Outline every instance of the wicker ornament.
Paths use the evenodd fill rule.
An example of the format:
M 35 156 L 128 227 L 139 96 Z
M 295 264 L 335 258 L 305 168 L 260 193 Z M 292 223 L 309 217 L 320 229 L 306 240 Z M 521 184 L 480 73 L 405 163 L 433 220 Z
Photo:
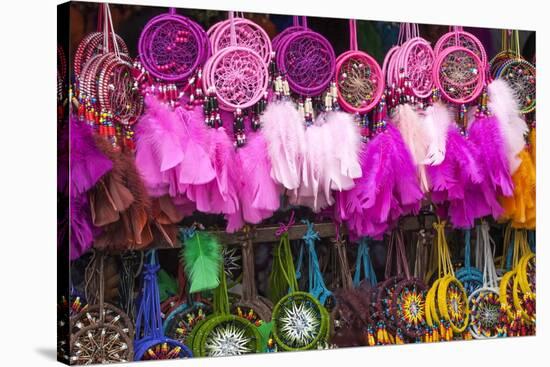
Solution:
M 209 49 L 210 45 L 206 33 L 199 24 L 186 17 L 175 14 L 175 9 L 171 7 L 169 13 L 156 16 L 146 24 L 140 36 L 138 47 L 141 62 L 146 70 L 156 78 L 168 82 L 183 82 L 194 73 L 198 66 L 205 62 L 210 53 Z
M 356 20 L 350 20 L 350 50 L 340 55 L 336 60 L 336 83 L 339 101 L 340 106 L 348 112 L 353 113 L 367 113 L 377 104 L 381 97 L 384 89 L 384 83 L 380 67 L 376 61 L 368 54 L 357 49 Z
M 90 284 L 91 277 L 99 283 L 97 291 L 99 298 L 99 304 L 87 307 L 71 319 L 71 364 L 83 365 L 87 364 L 112 363 L 133 361 L 133 346 L 132 342 L 133 328 L 131 321 L 125 313 L 117 308 L 104 302 L 104 292 L 105 282 L 103 274 L 105 257 L 103 253 L 95 252 L 87 269 L 87 284 Z

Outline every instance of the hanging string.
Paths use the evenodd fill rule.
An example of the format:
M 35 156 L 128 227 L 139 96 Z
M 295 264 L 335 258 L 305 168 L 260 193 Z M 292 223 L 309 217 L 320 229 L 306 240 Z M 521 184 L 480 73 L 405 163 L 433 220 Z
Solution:
M 277 302 L 289 292 L 294 292 L 298 290 L 298 286 L 289 238 L 288 237 L 288 231 L 294 223 L 294 212 L 292 212 L 290 220 L 287 224 L 281 223 L 279 228 L 276 233 L 276 234 L 280 239 L 279 245 L 274 249 L 273 258 L 272 270 L 269 276 L 269 281 L 268 296 L 271 301 L 275 303 Z
M 354 287 L 358 287 L 361 281 L 361 268 L 364 275 L 364 279 L 368 281 L 372 286 L 376 285 L 377 281 L 376 275 L 374 269 L 370 256 L 369 246 L 369 242 L 370 242 L 368 237 L 364 237 L 359 240 L 357 257 L 356 262 L 354 275 L 353 279 L 353 283 Z
M 143 277 L 143 287 L 141 299 L 135 324 L 135 339 L 138 340 L 149 338 L 159 338 L 163 336 L 161 313 L 160 306 L 160 299 L 157 278 L 157 273 L 160 268 L 157 257 L 156 250 L 150 250 L 146 255 L 147 262 L 144 264 Z
M 231 46 L 236 46 L 237 41 L 236 40 L 236 35 L 234 19 L 234 12 L 232 11 L 229 12 L 230 28 L 230 42 Z
M 454 278 L 454 273 L 445 234 L 445 229 L 446 221 L 439 221 L 432 226 L 436 229 L 437 237 L 438 266 L 438 273 L 440 278 L 446 275 L 452 275 Z
M 350 19 L 349 21 L 350 41 L 350 50 L 355 51 L 359 50 L 358 49 L 357 32 L 356 24 L 356 20 L 354 19 Z
M 307 220 L 302 220 L 302 223 L 306 224 L 307 230 L 302 239 L 307 247 L 309 260 L 308 265 L 308 271 L 309 275 L 308 279 L 309 287 L 309 293 L 319 300 L 320 303 L 324 305 L 328 297 L 332 295 L 332 293 L 325 285 L 320 269 L 319 262 L 315 248 L 315 242 L 320 240 L 319 233 L 315 231 L 313 223 Z

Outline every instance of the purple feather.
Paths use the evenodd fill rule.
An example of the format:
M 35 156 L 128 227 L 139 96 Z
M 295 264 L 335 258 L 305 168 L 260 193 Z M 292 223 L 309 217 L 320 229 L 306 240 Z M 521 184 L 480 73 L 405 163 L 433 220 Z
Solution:
M 70 120 L 70 177 L 71 181 L 70 186 L 70 196 L 76 196 L 80 195 L 91 189 L 97 182 L 100 178 L 112 169 L 112 163 L 97 147 L 94 142 L 91 128 L 78 120 L 75 116 L 71 115 Z
M 92 247 L 94 237 L 98 235 L 101 231 L 92 224 L 91 213 L 88 198 L 86 194 L 75 195 L 70 197 L 70 225 L 71 229 L 70 244 L 70 259 L 75 260 Z

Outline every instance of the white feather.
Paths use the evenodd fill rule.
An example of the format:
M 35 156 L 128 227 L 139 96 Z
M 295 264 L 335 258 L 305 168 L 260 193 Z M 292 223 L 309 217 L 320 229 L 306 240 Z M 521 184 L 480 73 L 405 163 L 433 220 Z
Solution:
M 525 148 L 525 136 L 528 131 L 527 125 L 520 114 L 518 102 L 512 89 L 503 79 L 495 79 L 488 87 L 489 102 L 488 103 L 489 110 L 497 117 L 501 130 L 505 144 L 506 150 L 506 154 L 509 164 L 511 175 L 515 172 L 521 163 L 521 160 L 518 155 Z
M 280 183 L 286 188 L 290 190 L 298 188 L 301 180 L 300 163 L 305 151 L 305 140 L 304 129 L 301 117 L 291 101 L 270 103 L 262 117 L 262 132 L 266 140 L 268 148 L 268 152 L 272 163 L 271 175 L 274 180 Z
M 447 131 L 452 122 L 452 113 L 440 102 L 438 102 L 426 109 L 423 124 L 425 127 L 426 134 L 429 135 L 429 144 L 426 157 L 422 162 L 422 164 L 435 166 L 441 164 L 445 158 Z

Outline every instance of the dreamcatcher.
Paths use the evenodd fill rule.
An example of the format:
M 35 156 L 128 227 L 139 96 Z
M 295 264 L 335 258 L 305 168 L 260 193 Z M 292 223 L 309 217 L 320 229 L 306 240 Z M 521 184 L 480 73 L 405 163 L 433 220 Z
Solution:
M 505 273 L 500 282 L 499 293 L 499 300 L 507 316 L 507 336 L 529 335 L 534 334 L 536 318 L 536 278 L 535 257 L 528 245 L 527 238 L 527 234 L 525 230 L 513 230 L 509 224 L 505 230 L 504 243 L 509 244 L 512 248 L 511 252 L 506 245 L 503 259 L 506 259 L 506 266 L 509 271 Z
M 484 338 L 494 338 L 502 335 L 503 325 L 501 325 L 502 320 L 501 313 L 502 312 L 499 297 L 498 280 L 494 262 L 492 245 L 495 245 L 489 234 L 489 226 L 487 222 L 483 221 L 477 228 L 476 245 L 481 250 L 483 259 L 483 283 L 481 287 L 473 291 L 469 296 L 468 300 L 470 308 L 470 322 L 469 329 L 473 337 L 477 339 Z
M 465 249 L 464 250 L 464 266 L 458 269 L 455 273 L 456 278 L 462 283 L 464 287 L 467 294 L 470 295 L 475 291 L 483 286 L 483 272 L 476 267 L 471 265 L 471 230 L 467 228 L 464 232 Z M 476 240 L 476 247 L 480 245 Z
M 127 54 L 121 51 L 114 32 L 111 15 L 108 4 L 102 4 L 100 7 L 103 19 L 103 32 L 99 34 L 103 39 L 103 46 L 102 51 L 86 59 L 82 57 L 83 64 L 77 79 L 78 115 L 80 119 L 86 121 L 97 129 L 100 135 L 106 137 L 116 146 L 124 146 L 133 149 L 133 132 L 129 126 L 136 122 L 142 111 L 143 105 L 143 100 L 133 77 L 131 60 Z
M 426 297 L 425 308 L 427 325 L 432 329 L 432 333 L 438 333 L 441 338 L 445 340 L 453 340 L 453 334 L 460 335 L 465 331 L 468 325 L 470 312 L 469 308 L 467 295 L 462 284 L 455 277 L 448 247 L 445 236 L 445 221 L 440 221 L 434 224 L 437 234 L 436 247 L 437 245 L 438 271 L 438 277 L 431 287 Z
M 429 97 L 432 93 L 433 81 L 432 68 L 434 61 L 434 53 L 429 43 L 424 39 L 419 36 L 419 27 L 415 24 L 405 23 L 401 25 L 397 45 L 391 48 L 386 55 L 382 69 L 388 89 L 387 94 L 388 107 L 393 108 L 396 104 L 401 103 L 403 99 L 409 99 L 412 101 Z
M 513 90 L 520 105 L 520 112 L 526 114 L 534 110 L 536 106 L 536 71 L 535 66 L 528 61 L 522 58 L 520 51 L 519 31 L 503 31 L 503 50 L 491 62 L 491 72 L 494 79 L 501 78 L 508 83 Z
M 210 357 L 229 356 L 233 356 L 259 352 L 263 350 L 261 335 L 255 325 L 245 318 L 230 314 L 230 310 L 225 273 L 222 264 L 219 268 L 219 274 L 220 282 L 218 287 L 214 291 L 214 298 L 213 303 L 214 313 L 196 325 L 192 331 L 188 338 L 188 345 L 191 346 L 195 356 L 206 356 Z
M 481 43 L 476 43 L 472 35 L 465 36 L 465 33 L 455 26 L 454 31 L 447 33 L 438 41 L 440 46 L 433 64 L 433 79 L 436 86 L 444 99 L 456 104 L 466 104 L 472 101 L 479 96 L 485 84 L 485 63 L 484 59 L 485 52 Z M 470 42 L 465 41 L 466 37 Z M 475 48 L 470 44 L 475 44 Z M 453 38 L 453 41 L 448 41 Z
M 272 315 L 273 325 L 272 334 L 278 348 L 289 351 L 315 349 L 326 341 L 329 331 L 329 314 L 323 305 L 310 293 L 298 291 L 298 284 L 288 236 L 288 225 L 280 231 L 280 241 L 273 254 L 273 266 L 269 281 L 270 298 L 275 304 Z
M 279 37 L 276 46 L 276 62 L 278 70 L 284 77 L 288 83 L 292 91 L 300 95 L 307 97 L 317 96 L 327 89 L 333 78 L 335 67 L 335 56 L 334 51 L 329 41 L 320 34 L 310 30 L 307 26 L 307 22 L 305 17 L 303 17 L 302 29 L 298 27 L 294 27 Z M 306 115 L 309 111 L 309 107 L 306 104 Z
M 157 360 L 176 359 L 192 357 L 192 354 L 189 348 L 179 341 L 166 337 L 163 332 L 160 308 L 159 290 L 157 280 L 157 273 L 160 268 L 155 250 L 152 250 L 147 254 L 143 272 L 143 285 L 136 321 L 135 353 L 134 360 Z
M 340 55 L 336 60 L 336 83 L 339 101 L 339 105 L 348 112 L 364 114 L 372 110 L 379 101 L 382 95 L 384 88 L 384 83 L 381 69 L 377 62 L 368 54 L 358 50 L 357 41 L 356 20 L 349 20 L 350 36 L 350 50 Z
M 402 343 L 405 336 L 414 340 L 419 340 L 424 334 L 426 327 L 426 320 L 424 308 L 427 288 L 425 284 L 419 279 L 411 277 L 405 251 L 402 232 L 399 230 L 394 230 L 391 235 L 387 251 L 387 257 L 385 273 L 386 280 L 379 284 L 377 298 L 377 312 L 388 331 L 396 336 L 396 343 Z M 394 254 L 395 250 L 396 266 L 395 276 L 391 276 Z
M 71 319 L 71 363 L 80 365 L 106 363 L 119 363 L 133 360 L 133 326 L 127 315 L 122 310 L 104 302 L 104 289 L 105 285 L 104 274 L 104 268 L 105 254 L 95 251 L 87 268 L 86 281 L 88 285 L 88 293 L 97 293 L 98 304 L 87 307 Z
M 266 107 L 267 91 L 269 76 L 266 62 L 253 46 L 265 38 L 252 38 L 249 44 L 245 46 L 238 43 L 236 20 L 231 11 L 226 25 L 220 25 L 214 33 L 218 35 L 220 30 L 228 29 L 229 35 L 229 43 L 227 47 L 213 47 L 214 52 L 205 65 L 202 83 L 207 99 L 213 97 L 217 99 L 216 106 L 224 110 L 234 112 L 234 119 L 233 130 L 237 146 L 242 146 L 246 143 L 245 128 L 245 120 L 244 111 L 257 104 L 257 107 L 247 113 L 250 117 L 253 125 L 259 125 L 259 117 Z M 269 44 L 269 39 L 266 34 L 265 39 Z M 223 34 L 228 33 L 224 30 Z
M 436 57 L 447 48 L 455 46 L 458 46 L 466 48 L 475 53 L 478 57 L 483 65 L 487 65 L 488 61 L 486 52 L 484 46 L 478 38 L 472 34 L 463 30 L 463 27 L 459 26 L 455 26 L 453 27 L 449 27 L 449 32 L 440 37 L 434 47 L 434 53 Z
M 246 239 L 241 245 L 242 261 L 242 294 L 240 300 L 232 304 L 231 309 L 232 313 L 245 318 L 258 327 L 264 323 L 271 321 L 271 311 L 274 305 L 267 299 L 258 295 L 256 284 L 254 257 L 254 244 L 250 239 Z M 245 234 L 251 229 L 245 226 Z

